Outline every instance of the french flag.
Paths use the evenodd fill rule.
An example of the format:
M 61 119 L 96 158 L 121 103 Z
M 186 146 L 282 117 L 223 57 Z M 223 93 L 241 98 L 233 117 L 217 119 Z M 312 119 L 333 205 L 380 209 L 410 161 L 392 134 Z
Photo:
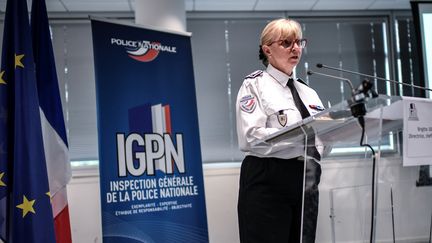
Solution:
M 68 153 L 68 145 L 64 120 L 54 58 L 45 0 L 33 0 L 31 15 L 31 20 L 32 38 L 38 93 L 39 99 L 44 147 L 47 168 L 54 220 L 54 224 L 57 243 L 72 243 L 66 187 L 71 178 L 71 171 Z

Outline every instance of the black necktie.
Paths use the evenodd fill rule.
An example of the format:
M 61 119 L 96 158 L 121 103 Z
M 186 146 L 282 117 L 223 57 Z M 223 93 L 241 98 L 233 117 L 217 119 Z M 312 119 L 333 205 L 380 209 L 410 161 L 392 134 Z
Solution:
M 294 81 L 291 77 L 288 81 L 287 86 L 290 88 L 294 102 L 302 117 L 303 120 L 311 115 L 302 101 L 294 85 Z M 313 138 L 309 139 L 308 138 L 307 145 L 308 143 L 307 150 L 307 155 L 311 156 L 317 159 L 319 161 L 321 157 L 315 146 L 315 137 L 312 127 L 312 136 L 308 136 Z

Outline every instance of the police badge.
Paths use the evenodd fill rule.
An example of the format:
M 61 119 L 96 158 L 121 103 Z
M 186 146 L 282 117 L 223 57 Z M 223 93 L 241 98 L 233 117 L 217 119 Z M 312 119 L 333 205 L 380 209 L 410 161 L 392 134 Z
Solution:
M 281 126 L 284 127 L 285 127 L 285 126 L 287 123 L 287 115 L 282 112 L 284 111 L 280 110 L 278 115 L 277 116 L 278 121 Z

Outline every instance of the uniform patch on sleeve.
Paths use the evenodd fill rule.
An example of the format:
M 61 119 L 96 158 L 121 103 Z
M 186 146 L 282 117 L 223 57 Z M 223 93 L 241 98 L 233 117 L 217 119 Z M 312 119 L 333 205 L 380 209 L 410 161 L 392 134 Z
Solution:
M 241 110 L 248 113 L 252 113 L 256 107 L 256 98 L 252 95 L 246 95 L 240 99 L 239 103 Z
M 255 78 L 261 75 L 263 72 L 262 70 L 257 70 L 252 73 L 246 76 L 245 79 Z

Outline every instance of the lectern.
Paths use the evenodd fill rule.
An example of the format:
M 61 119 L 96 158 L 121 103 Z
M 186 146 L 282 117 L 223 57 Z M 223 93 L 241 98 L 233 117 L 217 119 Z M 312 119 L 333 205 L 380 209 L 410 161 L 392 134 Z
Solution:
M 332 151 L 323 157 L 320 163 L 322 171 L 321 180 L 319 187 L 319 200 L 317 225 L 316 242 L 430 242 L 432 209 L 432 186 L 417 187 L 416 182 L 418 175 L 418 166 L 402 167 L 402 142 L 401 136 L 403 124 L 402 97 L 380 95 L 376 98 L 369 98 L 364 103 L 366 110 L 363 143 L 370 145 L 375 153 L 368 147 L 360 146 L 362 130 L 357 118 L 352 116 L 349 102 L 345 101 L 283 129 L 255 143 L 254 146 L 271 145 L 279 143 L 285 143 L 294 147 L 301 146 L 305 149 L 305 160 L 307 160 L 306 147 L 311 145 L 306 142 L 316 135 L 316 145 L 322 143 L 325 147 L 324 151 Z M 307 222 L 308 213 L 303 213 L 303 222 Z M 304 202 L 308 200 L 308 193 L 304 191 Z M 307 178 L 303 184 L 308 185 Z M 304 207 L 304 212 L 309 209 Z

